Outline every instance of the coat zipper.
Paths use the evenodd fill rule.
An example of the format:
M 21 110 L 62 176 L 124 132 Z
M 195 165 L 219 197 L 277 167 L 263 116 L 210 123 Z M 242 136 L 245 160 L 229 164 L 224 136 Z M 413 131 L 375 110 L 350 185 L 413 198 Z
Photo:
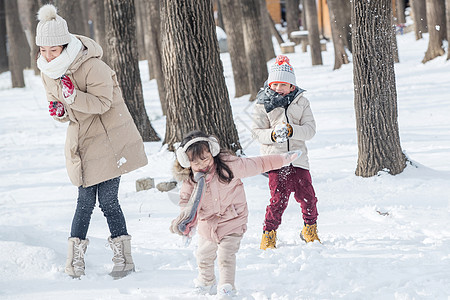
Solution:
M 287 108 L 285 108 L 285 114 L 288 125 L 289 123 L 289 119 L 287 113 Z M 287 141 L 287 150 L 289 153 L 290 149 L 289 138 Z

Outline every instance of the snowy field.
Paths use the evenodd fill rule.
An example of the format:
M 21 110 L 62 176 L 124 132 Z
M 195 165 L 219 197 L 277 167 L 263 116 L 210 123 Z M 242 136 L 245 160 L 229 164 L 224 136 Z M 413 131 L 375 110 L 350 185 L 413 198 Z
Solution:
M 278 249 L 265 251 L 259 249 L 265 210 L 269 197 L 267 178 L 260 176 L 244 179 L 250 212 L 248 227 L 237 256 L 237 299 L 449 299 L 450 291 L 450 63 L 444 56 L 423 65 L 421 61 L 427 48 L 428 38 L 415 42 L 414 33 L 398 36 L 400 62 L 396 67 L 401 147 L 412 162 L 398 177 L 383 173 L 371 178 L 356 177 L 357 145 L 353 99 L 352 64 L 333 72 L 334 56 L 331 42 L 327 44 L 328 51 L 322 53 L 324 65 L 312 67 L 310 53 L 301 53 L 301 45 L 289 57 L 295 69 L 299 86 L 306 89 L 317 123 L 317 134 L 309 143 L 311 172 L 318 199 L 318 229 L 322 243 L 304 244 L 299 237 L 302 224 L 299 206 L 292 197 L 278 232 Z M 63 272 L 72 217 L 76 206 L 77 189 L 71 185 L 66 173 L 63 153 L 66 125 L 55 122 L 48 114 L 47 103 L 40 78 L 26 71 L 26 89 L 10 89 L 10 73 L 0 75 L 0 299 L 214 299 L 214 296 L 198 296 L 193 293 L 193 280 L 197 275 L 195 258 L 196 236 L 187 248 L 182 246 L 179 236 L 171 234 L 168 229 L 171 220 L 177 216 L 178 208 L 166 195 L 155 189 L 135 192 L 135 179 L 154 176 L 156 183 L 170 179 L 174 155 L 158 142 L 145 144 L 149 165 L 121 178 L 120 200 L 127 220 L 137 272 L 116 282 L 108 274 L 112 267 L 112 252 L 107 245 L 108 229 L 100 208 L 95 209 L 88 235 L 90 242 L 86 255 L 86 275 L 79 280 L 72 279 Z M 221 54 L 236 124 L 245 153 L 249 156 L 258 155 L 259 145 L 250 139 L 251 107 L 247 96 L 235 99 L 229 54 Z M 149 82 L 146 62 L 141 62 L 145 101 L 152 124 L 160 136 L 164 137 L 165 119 L 162 115 L 155 80 Z

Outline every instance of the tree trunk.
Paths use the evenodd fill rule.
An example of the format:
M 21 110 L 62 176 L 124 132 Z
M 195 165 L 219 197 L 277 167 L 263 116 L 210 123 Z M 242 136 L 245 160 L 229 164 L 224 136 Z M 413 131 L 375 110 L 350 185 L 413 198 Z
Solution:
M 5 4 L 6 26 L 8 39 L 9 49 L 8 59 L 9 63 L 9 69 L 11 73 L 12 88 L 20 88 L 25 87 L 24 77 L 23 72 L 23 63 L 20 61 L 25 58 L 20 56 L 20 50 L 21 44 L 18 39 L 24 34 L 19 18 L 17 0 L 5 0 Z M 25 59 L 29 59 L 29 55 L 27 55 Z
M 370 177 L 375 175 L 379 172 L 385 170 L 394 175 L 401 173 L 406 166 L 406 158 L 401 149 L 398 126 L 397 101 L 391 34 L 392 11 L 391 0 L 381 0 L 375 1 L 357 0 L 352 2 L 352 28 L 354 91 L 357 136 L 358 140 L 358 161 L 356 171 L 356 176 Z
M 108 64 L 109 64 L 109 52 L 106 36 L 105 12 L 105 5 L 104 1 L 92 0 L 93 9 L 95 10 L 94 28 L 95 41 L 102 47 L 103 53 L 102 60 Z
M 242 18 L 242 11 L 239 3 L 234 0 L 222 0 L 220 1 L 225 30 L 227 35 L 228 51 L 230 55 L 235 87 L 235 93 L 234 97 L 240 97 L 250 93 L 249 80 L 246 58 L 243 54 L 245 51 Z
M 335 62 L 333 70 L 339 69 L 343 64 L 348 64 L 349 60 L 345 48 L 345 39 L 346 33 L 345 35 L 344 29 L 338 19 L 338 16 L 344 16 L 343 7 L 339 0 L 327 0 L 329 10 L 332 35 L 332 37 L 334 48 L 335 58 Z
M 351 0 L 330 0 L 334 3 L 332 3 L 334 14 L 334 18 L 336 19 L 336 23 L 339 29 L 339 33 L 343 42 L 345 48 L 347 48 L 351 53 L 351 47 L 352 49 L 351 42 Z M 327 1 L 328 5 L 329 7 L 329 1 Z M 331 20 L 331 14 L 330 17 Z
M 54 2 L 57 2 L 57 0 L 38 0 L 39 2 L 39 6 L 42 6 L 46 4 L 51 4 L 55 6 L 58 4 Z
M 4 72 L 9 70 L 8 60 L 6 37 L 6 27 L 5 6 L 5 0 L 0 0 L 0 73 Z
M 84 29 L 87 35 L 86 36 L 92 39 L 93 39 L 93 28 L 91 28 L 90 20 L 91 21 L 92 21 L 90 17 L 90 0 L 79 0 L 80 4 L 81 10 L 79 14 L 82 16 L 82 20 L 84 20 Z M 40 0 L 35 0 L 38 1 Z
M 446 0 L 446 13 L 447 31 L 447 41 L 449 46 L 447 47 L 448 57 L 447 55 L 447 60 L 450 60 L 450 0 Z
M 308 39 L 310 47 L 312 61 L 312 65 L 322 65 L 322 59 L 320 41 L 318 22 L 318 16 L 316 4 L 315 0 L 304 0 L 304 8 L 306 12 L 306 16 L 308 27 Z
M 264 20 L 263 18 L 263 22 L 268 22 L 270 25 L 270 29 L 272 33 L 272 35 L 276 38 L 279 45 L 280 45 L 285 42 L 282 37 L 280 33 L 278 31 L 275 25 L 275 23 L 270 14 L 267 14 L 266 18 L 268 18 Z
M 106 34 L 109 48 L 111 50 L 110 55 L 110 61 L 112 69 L 117 71 L 117 78 L 120 85 L 125 102 L 142 137 L 145 142 L 152 141 L 159 141 L 160 139 L 151 125 L 146 111 L 143 97 L 142 86 L 139 68 L 139 59 L 137 51 L 135 10 L 134 1 L 108 0 L 105 3 L 105 20 L 107 30 Z
M 421 63 L 425 63 L 437 57 L 446 54 L 442 46 L 444 37 L 442 33 L 442 25 L 445 24 L 445 19 L 442 18 L 442 12 L 443 10 L 445 15 L 444 5 L 443 1 L 441 6 L 438 1 L 430 0 L 426 0 L 426 7 L 427 19 L 429 35 L 429 41 L 427 50 L 423 59 Z
M 140 60 L 145 60 L 146 58 L 145 39 L 143 26 L 144 28 L 144 15 L 145 11 L 144 4 L 144 0 L 135 0 L 135 5 L 136 27 L 136 38 L 138 47 L 139 59 Z
M 39 0 L 26 0 L 26 10 L 27 26 L 25 30 L 29 47 L 30 47 L 30 66 L 34 71 L 35 75 L 39 75 L 40 71 L 37 66 L 37 56 L 40 48 L 36 44 L 35 39 L 36 33 L 36 29 L 38 22 L 36 16 L 36 14 L 39 9 Z
M 404 24 L 406 23 L 405 10 L 405 1 L 403 0 L 396 0 L 396 14 L 397 24 Z
M 417 40 L 422 38 L 422 34 L 428 32 L 426 13 L 426 7 L 425 0 L 411 0 L 412 15 L 414 23 L 414 27 L 416 40 Z
M 22 69 L 26 69 L 31 67 L 30 51 L 30 43 L 35 44 L 34 35 L 32 38 L 30 31 L 26 29 L 28 29 L 30 25 L 28 22 L 29 21 L 27 17 L 29 8 L 28 4 L 25 0 L 23 1 L 16 1 L 17 9 L 19 21 L 20 29 L 15 36 L 11 37 L 12 40 L 14 38 L 19 52 L 18 55 L 20 59 L 20 64 L 22 65 Z M 36 61 L 36 56 L 32 58 Z M 36 11 L 32 14 L 35 16 Z
M 147 62 L 148 72 L 149 76 L 149 80 L 153 80 L 156 79 L 153 69 L 154 67 L 152 64 L 152 60 L 151 58 L 150 51 L 152 51 L 152 33 L 150 28 L 152 21 L 150 16 L 151 10 L 151 9 L 147 7 L 149 6 L 149 2 L 145 0 L 142 4 L 142 9 L 144 10 L 143 15 L 143 26 L 144 46 L 145 52 L 143 53 Z M 163 113 L 165 116 L 165 107 L 162 107 Z M 158 14 L 158 19 L 159 17 L 159 12 Z M 158 7 L 159 9 L 159 4 Z
M 221 5 L 221 1 L 219 0 L 215 0 L 217 7 L 217 16 L 216 25 L 223 29 L 225 31 L 224 23 L 223 19 L 223 15 Z
M 271 28 L 270 30 L 271 23 L 267 22 L 269 14 L 267 9 L 265 0 L 259 0 L 260 2 L 260 6 L 261 12 L 260 16 L 261 20 L 260 19 L 261 25 L 261 34 L 263 46 L 265 57 L 266 62 L 270 60 L 271 59 L 276 57 L 273 45 L 272 39 Z
M 352 52 L 352 47 L 351 26 L 351 13 L 352 9 L 351 8 L 351 4 L 352 0 L 341 0 L 341 3 L 343 7 L 343 14 L 341 26 L 343 27 L 345 35 L 345 45 L 350 52 Z M 340 19 L 342 18 L 337 17 Z
M 196 129 L 217 136 L 222 147 L 235 151 L 241 149 L 238 134 L 234 123 L 220 56 L 211 0 L 200 1 L 194 0 L 177 1 L 165 0 L 161 2 L 163 8 L 162 12 L 166 20 L 162 23 L 163 41 L 163 70 L 166 86 L 166 95 L 168 106 L 166 122 L 166 134 L 164 143 L 168 143 L 170 151 L 174 149 L 174 143 L 181 141 L 184 134 Z
M 438 3 L 438 4 L 440 7 L 439 9 L 441 21 L 442 26 L 439 27 L 441 27 L 439 31 L 440 35 L 440 37 L 442 40 L 443 41 L 447 40 L 447 33 L 450 28 L 447 27 L 446 14 L 446 9 L 447 11 L 446 5 L 444 0 L 441 0 L 443 1 Z
M 259 4 L 259 0 L 242 0 L 241 3 L 243 17 L 244 38 L 246 58 L 247 60 L 247 70 L 249 75 L 250 101 L 255 100 L 257 93 L 267 79 L 268 74 L 264 51 L 260 50 L 263 48 L 260 29 L 261 27 L 261 22 Z
M 66 20 L 68 27 L 70 33 L 75 34 L 83 35 L 88 37 L 90 36 L 89 32 L 88 21 L 85 16 L 82 12 L 83 11 L 81 5 L 80 1 L 66 0 L 58 0 L 57 3 L 58 14 Z
M 300 0 L 300 4 L 302 8 L 301 15 L 302 24 L 303 30 L 308 30 L 308 27 L 306 13 L 305 4 L 305 0 Z
M 287 0 L 289 1 L 285 1 L 286 11 L 287 34 L 288 38 L 290 36 L 291 32 L 300 30 L 299 29 L 299 18 L 300 14 L 299 9 L 299 0 Z
M 394 18 L 392 18 L 391 21 L 391 36 L 393 55 L 394 63 L 399 63 L 398 45 L 397 42 L 396 25 L 394 22 Z
M 163 115 L 167 115 L 167 109 L 166 94 L 164 84 L 164 78 L 161 61 L 162 61 L 161 46 L 161 36 L 160 34 L 161 30 L 160 7 L 160 0 L 145 0 L 144 5 L 145 11 L 147 16 L 146 20 L 146 24 L 145 32 L 147 33 L 149 41 L 146 43 L 147 59 L 151 62 L 152 72 L 157 82 L 158 90 L 159 97 L 163 114 Z

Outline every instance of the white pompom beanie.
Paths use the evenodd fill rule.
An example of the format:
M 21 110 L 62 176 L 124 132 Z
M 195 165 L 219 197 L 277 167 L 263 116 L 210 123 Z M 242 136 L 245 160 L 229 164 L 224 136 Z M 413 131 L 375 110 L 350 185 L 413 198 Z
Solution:
M 270 67 L 268 79 L 268 84 L 269 86 L 274 82 L 293 84 L 291 85 L 297 86 L 296 79 L 293 67 L 290 65 L 288 57 L 283 55 L 278 55 L 276 59 L 275 64 Z
M 72 35 L 69 33 L 67 24 L 65 20 L 57 14 L 57 10 L 56 7 L 50 4 L 46 4 L 39 9 L 38 14 L 38 18 L 39 22 L 37 26 L 36 33 L 36 46 L 58 46 L 67 44 L 72 40 Z

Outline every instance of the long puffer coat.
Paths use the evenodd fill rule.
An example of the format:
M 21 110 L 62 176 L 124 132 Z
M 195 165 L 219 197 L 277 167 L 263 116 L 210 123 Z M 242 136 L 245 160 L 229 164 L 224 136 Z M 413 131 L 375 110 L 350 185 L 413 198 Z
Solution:
M 134 170 L 147 164 L 147 160 L 142 139 L 126 106 L 114 71 L 100 59 L 103 53 L 101 47 L 94 41 L 84 36 L 76 36 L 83 44 L 82 49 L 68 69 L 66 74 L 74 84 L 76 91 L 76 95 L 73 103 L 69 105 L 64 99 L 60 79 L 53 79 L 42 73 L 42 78 L 47 95 L 48 101 L 61 101 L 64 105 L 66 113 L 65 118 L 54 118 L 62 122 L 69 122 L 66 139 L 65 151 L 67 172 L 72 183 L 76 186 L 88 187 L 113 178 Z

